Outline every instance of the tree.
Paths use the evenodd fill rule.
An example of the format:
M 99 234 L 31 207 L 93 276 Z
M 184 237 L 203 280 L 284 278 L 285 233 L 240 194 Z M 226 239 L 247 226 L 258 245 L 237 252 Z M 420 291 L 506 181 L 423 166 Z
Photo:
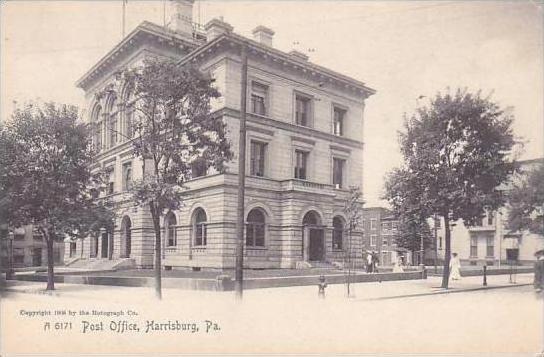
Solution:
M 418 192 L 408 187 L 407 174 L 405 170 L 395 169 L 388 176 L 385 185 L 386 194 L 384 198 L 388 199 L 392 205 L 394 213 L 399 218 L 398 235 L 395 240 L 398 247 L 405 248 L 412 252 L 413 257 L 415 252 L 421 251 L 421 243 L 423 238 L 423 249 L 427 248 L 431 245 L 432 239 L 432 235 L 427 221 L 429 217 L 429 210 L 420 205 L 420 201 L 416 194 Z
M 468 225 L 472 225 L 484 215 L 485 210 L 495 210 L 504 203 L 504 197 L 498 187 L 516 170 L 516 164 L 508 158 L 515 143 L 511 127 L 513 116 L 488 98 L 483 98 L 480 93 L 472 94 L 464 90 L 457 90 L 454 94 L 448 93 L 444 94 L 438 93 L 430 102 L 429 106 L 417 108 L 414 115 L 406 119 L 404 131 L 399 134 L 399 140 L 404 161 L 404 166 L 396 170 L 387 179 L 397 181 L 386 185 L 388 190 L 386 196 L 393 205 L 402 206 L 406 200 L 417 208 L 421 217 L 430 217 L 435 214 L 444 218 L 445 230 L 445 256 L 442 288 L 448 287 L 451 246 L 451 222 L 461 219 Z M 403 182 L 399 183 L 398 178 L 402 178 Z
M 169 211 L 178 209 L 182 206 L 185 182 L 192 177 L 192 169 L 198 165 L 201 171 L 212 167 L 218 171 L 223 171 L 224 163 L 233 157 L 225 133 L 226 126 L 221 117 L 211 115 L 210 101 L 221 96 L 213 86 L 214 80 L 191 66 L 180 66 L 171 60 L 153 59 L 144 61 L 142 66 L 123 71 L 120 76 L 126 81 L 125 85 L 132 89 L 135 99 L 134 109 L 136 114 L 135 138 L 132 142 L 134 155 L 142 160 L 143 176 L 141 180 L 135 180 L 130 189 L 130 193 L 138 206 L 149 209 L 152 219 L 155 236 L 155 259 L 154 263 L 156 296 L 161 299 L 161 217 Z
M 361 223 L 363 210 L 362 209 L 363 204 L 362 197 L 362 193 L 360 187 L 350 187 L 348 199 L 345 204 L 344 211 L 345 216 L 346 214 L 348 233 L 348 244 L 347 255 L 348 261 L 347 292 L 347 297 L 351 297 L 350 286 L 351 281 L 352 257 L 352 239 L 353 231 L 357 229 Z
M 84 236 L 95 230 L 94 222 L 98 219 L 103 220 L 111 220 L 112 216 L 104 202 L 95 202 L 93 191 L 98 190 L 101 179 L 100 173 L 92 174 L 90 170 L 92 162 L 92 152 L 88 127 L 79 121 L 77 107 L 50 103 L 44 104 L 29 104 L 14 111 L 11 121 L 1 130 L 0 141 L 0 191 L 8 203 L 2 213 L 6 223 L 13 227 L 31 224 L 42 234 L 46 243 L 48 267 L 47 290 L 54 290 L 54 264 L 53 247 L 55 241 L 63 241 L 66 236 Z
M 513 189 L 508 194 L 508 202 L 510 206 L 508 214 L 508 228 L 512 231 L 530 230 L 530 232 L 544 235 L 544 164 L 540 163 L 525 176 L 520 176 L 520 182 L 514 185 Z

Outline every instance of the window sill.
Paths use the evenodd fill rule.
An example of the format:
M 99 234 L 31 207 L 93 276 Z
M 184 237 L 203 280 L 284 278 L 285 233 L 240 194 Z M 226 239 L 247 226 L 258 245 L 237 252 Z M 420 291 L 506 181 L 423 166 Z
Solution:
M 251 246 L 246 246 L 248 245 L 245 246 L 246 250 L 253 250 L 257 251 L 268 250 L 268 248 L 267 247 Z

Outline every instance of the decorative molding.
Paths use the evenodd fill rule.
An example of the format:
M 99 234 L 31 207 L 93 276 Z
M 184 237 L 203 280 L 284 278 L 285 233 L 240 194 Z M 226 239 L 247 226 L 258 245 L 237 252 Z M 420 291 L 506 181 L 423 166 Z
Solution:
M 305 138 L 292 135 L 290 136 L 292 141 L 296 141 L 306 143 L 311 145 L 315 145 L 315 140 L 313 140 Z
M 351 153 L 351 149 L 339 146 L 333 145 L 332 144 L 329 146 L 331 150 L 337 151 L 341 151 L 347 153 Z
M 251 125 L 247 125 L 246 128 L 249 131 L 257 132 L 263 134 L 270 136 L 274 136 L 275 132 L 271 130 L 266 129 L 256 126 Z

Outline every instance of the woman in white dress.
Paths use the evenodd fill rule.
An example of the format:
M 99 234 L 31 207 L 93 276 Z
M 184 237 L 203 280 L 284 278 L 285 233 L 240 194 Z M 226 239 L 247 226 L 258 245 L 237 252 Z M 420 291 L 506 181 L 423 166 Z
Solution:
M 399 272 L 403 272 L 404 271 L 402 265 L 402 258 L 400 257 L 398 257 L 396 263 L 394 264 L 393 271 L 395 273 Z
M 450 278 L 453 280 L 460 280 L 461 277 L 460 272 L 460 261 L 458 257 L 457 253 L 453 253 L 450 262 Z

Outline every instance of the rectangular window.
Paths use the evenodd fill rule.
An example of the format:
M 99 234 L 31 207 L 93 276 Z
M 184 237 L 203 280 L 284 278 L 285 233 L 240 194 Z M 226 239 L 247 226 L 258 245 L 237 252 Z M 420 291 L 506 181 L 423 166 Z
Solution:
M 487 224 L 488 226 L 492 226 L 493 224 L 493 212 L 488 212 L 487 215 Z
M 33 240 L 39 241 L 43 240 L 43 238 L 41 234 L 34 234 L 33 236 Z
M 376 246 L 377 236 L 378 235 L 371 235 L 370 238 L 370 245 L 372 246 Z
M 475 237 L 471 237 L 470 242 L 470 256 L 473 257 L 477 257 L 478 255 L 477 238 Z
M 391 225 L 392 230 L 397 230 L 398 226 L 398 223 L 396 222 L 392 222 Z
M 344 174 L 343 173 L 345 165 L 345 160 L 341 159 L 334 158 L 333 161 L 333 185 L 334 187 L 339 189 L 343 187 L 343 178 Z
M 382 245 L 384 246 L 388 246 L 388 239 L 384 238 L 382 238 Z
M 206 176 L 207 172 L 207 167 L 205 161 L 202 159 L 197 159 L 197 160 L 193 162 L 191 166 L 192 170 L 192 178 L 203 177 L 201 176 Z
M 251 141 L 250 152 L 250 175 L 263 177 L 265 174 L 265 160 L 266 150 L 267 144 L 265 143 L 255 141 Z
M 122 184 L 123 188 L 123 191 L 127 191 L 131 189 L 132 179 L 132 162 L 128 162 L 123 164 L 123 180 Z
M 251 109 L 252 113 L 260 115 L 267 115 L 267 105 L 268 91 L 268 87 L 256 82 L 252 82 L 251 89 Z
M 441 227 L 441 219 L 439 218 L 435 218 L 434 220 L 435 228 L 440 229 Z
M 177 245 L 176 232 L 176 228 L 173 224 L 169 224 L 167 232 L 168 239 L 167 240 L 167 245 L 168 247 L 172 247 Z
M 115 115 L 114 117 L 110 118 L 109 125 L 109 129 L 108 127 L 109 132 L 110 142 L 110 147 L 114 147 L 116 145 L 117 139 L 117 119 Z
M 299 150 L 295 150 L 295 160 L 294 177 L 298 179 L 307 179 L 307 168 L 308 152 L 303 151 Z
M 344 135 L 343 134 L 344 119 L 346 111 L 342 109 L 335 107 L 334 108 L 333 113 L 334 111 L 333 126 L 333 131 L 334 135 L 340 136 Z
M 494 236 L 487 236 L 486 241 L 486 257 L 494 257 Z
M 69 257 L 74 257 L 76 253 L 76 242 L 70 242 L 69 245 Z
M 441 250 L 443 245 L 443 243 L 442 245 L 443 239 L 440 235 L 438 238 L 438 249 Z
M 377 220 L 375 219 L 371 219 L 370 222 L 370 229 L 373 230 L 377 229 Z
M 311 99 L 307 97 L 297 94 L 295 97 L 295 124 L 303 126 L 310 126 L 311 103 Z
M 25 239 L 25 235 L 23 234 L 15 234 L 14 236 L 14 240 L 23 240 Z
M 108 172 L 108 173 L 107 194 L 110 195 L 114 193 L 115 192 L 114 181 L 115 180 L 114 169 L 112 168 L 110 168 Z

